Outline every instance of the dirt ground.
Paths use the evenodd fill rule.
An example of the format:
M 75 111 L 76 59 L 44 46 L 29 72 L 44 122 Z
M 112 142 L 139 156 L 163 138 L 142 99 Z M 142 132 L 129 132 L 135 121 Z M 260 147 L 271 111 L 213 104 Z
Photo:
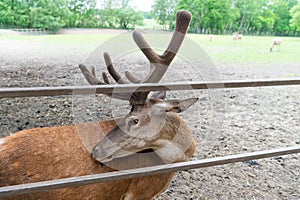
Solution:
M 172 92 L 167 95 L 171 98 L 183 96 L 192 97 L 199 97 L 201 101 L 181 115 L 189 124 L 197 143 L 197 150 L 192 160 L 291 146 L 300 145 L 300 86 L 284 86 L 277 87 L 208 90 L 202 91 L 188 91 Z M 300 154 L 296 154 L 221 166 L 178 172 L 172 181 L 168 189 L 155 199 L 169 199 L 220 199 L 224 200 L 241 199 L 271 199 L 300 200 Z M 50 44 L 46 46 L 39 41 L 0 41 L 0 87 L 37 87 L 82 85 L 86 84 L 78 68 L 78 64 L 86 61 L 94 47 L 81 46 L 80 44 L 61 45 L 57 44 Z M 0 136 L 4 137 L 19 130 L 37 127 L 56 126 L 71 124 L 78 121 L 76 109 L 77 98 L 73 96 L 63 96 L 59 97 L 40 97 L 5 99 L 0 99 Z M 227 80 L 261 78 L 286 78 L 287 74 L 292 74 L 300 76 L 300 62 L 285 64 L 275 63 L 250 65 L 252 63 L 239 63 L 239 66 L 219 63 L 215 66 L 222 80 Z M 122 109 L 119 112 L 110 100 L 99 95 L 96 102 L 90 101 L 83 111 L 86 118 L 78 120 L 84 121 L 98 119 L 105 119 L 123 113 Z M 171 67 L 163 81 L 168 82 L 173 81 L 176 71 L 181 70 L 181 74 L 175 81 L 200 81 L 199 74 L 191 70 L 187 63 L 178 59 Z M 124 58 L 115 63 L 116 66 L 126 66 L 134 62 L 136 66 L 146 65 L 146 61 L 134 60 L 129 63 L 128 59 Z M 127 108 L 126 102 L 120 107 Z

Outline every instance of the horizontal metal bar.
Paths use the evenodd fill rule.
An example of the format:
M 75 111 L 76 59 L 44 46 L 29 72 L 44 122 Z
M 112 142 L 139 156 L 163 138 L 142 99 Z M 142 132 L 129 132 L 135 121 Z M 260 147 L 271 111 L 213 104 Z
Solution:
M 269 86 L 299 85 L 300 85 L 300 78 L 295 78 L 293 79 L 282 79 L 272 80 L 268 79 L 258 80 L 238 80 L 219 82 L 194 82 L 174 83 L 150 84 L 152 83 L 142 84 L 135 84 L 113 85 L 86 86 L 79 86 L 49 87 L 21 88 L 0 88 L 0 98 L 32 97 L 45 96 L 59 96 L 63 95 L 86 94 L 91 94 L 95 93 L 97 94 L 104 93 L 104 94 L 116 92 L 120 93 L 125 92 L 132 92 L 134 91 L 139 92 L 148 91 L 189 90 L 213 89 L 232 88 L 256 87 Z
M 272 157 L 285 155 L 289 154 L 293 154 L 300 153 L 300 146 L 293 147 L 289 147 L 278 149 L 254 152 L 227 156 L 193 161 L 170 164 L 134 169 L 114 172 L 101 174 L 97 174 L 63 179 L 31 183 L 20 185 L 10 186 L 4 187 L 0 187 L 0 197 L 30 193 L 37 192 L 46 191 L 77 186 L 81 186 L 85 185 L 126 179 L 166 173 L 186 170 L 216 166 L 232 163 L 241 162 L 249 160 L 253 160 Z

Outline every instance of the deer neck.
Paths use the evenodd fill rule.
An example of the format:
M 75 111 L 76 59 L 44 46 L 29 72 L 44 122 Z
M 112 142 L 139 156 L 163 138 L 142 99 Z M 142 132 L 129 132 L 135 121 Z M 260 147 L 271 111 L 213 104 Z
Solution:
M 115 120 L 117 120 L 120 118 L 112 118 L 114 119 L 109 119 L 104 121 L 94 122 L 84 123 L 80 124 L 76 124 L 75 129 L 76 127 L 76 131 L 80 138 L 83 144 L 88 151 L 89 152 L 91 152 L 94 147 L 108 134 L 108 132 L 114 128 L 116 124 Z
M 178 114 L 174 113 L 168 113 L 166 119 L 165 125 L 161 131 L 164 135 L 159 139 L 155 143 L 155 148 L 153 148 L 156 153 L 164 163 L 170 163 L 188 161 L 192 156 L 195 150 L 195 142 L 186 122 L 182 120 Z

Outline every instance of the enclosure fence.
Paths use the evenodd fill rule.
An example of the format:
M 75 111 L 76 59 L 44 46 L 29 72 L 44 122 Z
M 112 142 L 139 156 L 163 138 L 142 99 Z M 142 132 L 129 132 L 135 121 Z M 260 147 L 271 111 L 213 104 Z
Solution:
M 300 146 L 298 146 L 246 153 L 205 159 L 178 163 L 161 165 L 149 167 L 112 172 L 101 174 L 97 174 L 54 180 L 10 186 L 0 187 L 0 197 L 5 197 L 13 195 L 27 194 L 29 193 L 47 191 L 77 186 L 81 186 L 98 183 L 115 181 L 120 180 L 160 174 L 171 172 L 216 166 L 233 163 L 285 155 L 300 153 Z M 236 81 L 214 82 L 195 82 L 175 83 L 153 84 L 135 84 L 113 85 L 88 86 L 66 87 L 49 87 L 27 88 L 0 88 L 0 98 L 9 98 L 32 97 L 45 96 L 78 95 L 97 93 L 111 93 L 116 90 L 119 92 L 130 92 L 134 90 L 135 92 L 152 91 L 181 90 L 221 89 L 224 88 L 241 88 L 256 87 L 279 86 L 283 86 L 300 85 L 300 78 L 295 78 L 291 79 L 261 80 Z
M 3 98 L 30 97 L 48 96 L 75 95 L 75 91 L 77 95 L 83 94 L 91 94 L 92 91 L 96 94 L 109 93 L 113 93 L 114 91 L 118 91 L 118 93 L 136 91 L 134 92 L 155 91 L 187 90 L 215 89 L 232 88 L 240 88 L 270 86 L 279 86 L 296 85 L 300 85 L 300 78 L 290 78 L 288 79 L 283 79 L 271 80 L 267 79 L 257 80 L 238 80 L 219 82 L 194 82 L 172 83 L 165 83 L 161 84 L 157 83 L 153 84 L 149 83 L 135 84 L 107 85 L 87 86 L 75 86 L 53 87 L 45 87 L 11 88 L 0 88 L 0 99 Z
M 47 35 L 53 33 L 53 31 L 50 31 L 43 28 L 39 29 L 33 29 L 27 28 L 29 29 L 9 29 L 9 30 L 17 32 L 23 35 Z

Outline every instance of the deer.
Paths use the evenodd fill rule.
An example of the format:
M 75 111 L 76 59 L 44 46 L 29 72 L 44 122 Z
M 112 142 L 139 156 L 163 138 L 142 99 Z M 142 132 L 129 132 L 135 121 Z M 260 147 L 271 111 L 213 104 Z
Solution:
M 243 35 L 241 34 L 236 33 L 238 32 L 234 32 L 232 37 L 233 41 L 242 40 Z
M 278 47 L 278 51 L 280 51 L 280 46 L 282 42 L 282 39 L 280 38 L 275 38 L 272 40 L 272 44 L 270 48 L 270 52 L 272 52 L 274 47 L 277 46 Z
M 192 133 L 187 124 L 178 113 L 183 112 L 197 102 L 198 98 L 192 98 L 181 100 L 174 99 L 166 100 L 166 92 L 157 92 L 150 96 L 150 92 L 134 92 L 123 93 L 104 93 L 110 97 L 121 100 L 128 101 L 131 107 L 129 113 L 121 117 L 95 122 L 88 122 L 77 125 L 37 128 L 25 130 L 15 133 L 0 140 L 0 187 L 72 177 L 111 172 L 116 170 L 131 169 L 156 165 L 187 161 L 191 158 L 195 150 L 195 143 Z M 96 184 L 39 192 L 9 196 L 0 199 L 11 200 L 25 199 L 74 200 L 96 199 L 107 200 L 149 200 L 160 194 L 167 188 L 175 173 L 169 173 Z M 94 67 L 88 67 L 83 64 L 79 65 L 80 70 L 88 83 L 92 85 L 104 85 L 142 83 L 158 83 L 164 75 L 181 46 L 187 31 L 192 15 L 186 11 L 178 11 L 176 17 L 176 27 L 169 44 L 163 54 L 159 55 L 154 51 L 138 31 L 133 31 L 133 39 L 150 63 L 150 72 L 145 78 L 139 78 L 127 71 L 124 78 L 116 71 L 109 53 L 104 53 L 104 58 L 110 77 L 106 72 L 102 73 L 103 80 L 97 79 Z M 89 139 L 86 146 L 79 135 L 79 131 Z
M 214 37 L 213 34 L 210 34 L 209 37 L 209 41 L 212 42 Z

